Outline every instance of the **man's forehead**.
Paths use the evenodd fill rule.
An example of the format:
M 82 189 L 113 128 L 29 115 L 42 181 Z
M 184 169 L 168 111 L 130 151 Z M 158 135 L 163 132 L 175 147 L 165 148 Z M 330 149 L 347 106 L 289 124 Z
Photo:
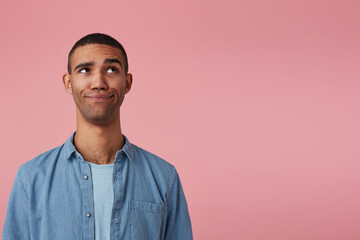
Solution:
M 86 44 L 88 45 L 80 46 L 75 49 L 74 53 L 72 54 L 71 59 L 72 62 L 85 61 L 98 61 L 96 60 L 103 61 L 104 59 L 111 58 L 118 58 L 121 62 L 125 61 L 123 59 L 123 55 L 120 49 L 119 49 L 115 47 L 104 44 Z

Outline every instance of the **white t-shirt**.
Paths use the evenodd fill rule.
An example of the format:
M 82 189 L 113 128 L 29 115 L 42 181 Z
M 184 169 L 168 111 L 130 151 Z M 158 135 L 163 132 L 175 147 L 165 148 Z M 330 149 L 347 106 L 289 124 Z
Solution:
M 91 170 L 94 200 L 94 207 L 95 229 L 95 240 L 110 240 L 110 231 L 111 217 L 113 206 L 113 200 L 114 196 L 113 189 L 113 180 L 112 182 L 114 164 L 102 165 L 95 164 L 89 163 Z

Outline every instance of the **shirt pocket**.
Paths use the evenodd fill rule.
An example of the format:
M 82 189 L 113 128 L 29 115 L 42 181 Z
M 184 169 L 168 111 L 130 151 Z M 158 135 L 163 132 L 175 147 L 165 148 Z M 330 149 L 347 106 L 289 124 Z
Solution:
M 164 220 L 163 220 L 165 213 L 165 204 L 150 203 L 141 201 L 131 200 L 129 203 L 129 207 L 131 226 L 131 235 L 130 239 L 143 240 L 149 239 L 150 240 L 163 239 L 163 228 L 164 230 L 163 224 Z

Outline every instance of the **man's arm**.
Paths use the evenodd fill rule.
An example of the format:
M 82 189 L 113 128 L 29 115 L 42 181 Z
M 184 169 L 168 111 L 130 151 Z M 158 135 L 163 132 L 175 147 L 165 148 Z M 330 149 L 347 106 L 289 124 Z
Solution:
M 179 176 L 176 170 L 174 168 L 174 175 L 171 187 L 167 201 L 167 219 L 165 233 L 165 240 L 191 240 L 193 239 L 191 223 L 188 209 L 184 193 L 181 184 Z
M 23 240 L 30 239 L 29 220 L 29 197 L 25 190 L 21 176 L 22 167 L 20 167 L 16 175 L 15 179 L 14 184 L 11 191 L 8 203 L 7 212 L 2 234 L 2 240 Z

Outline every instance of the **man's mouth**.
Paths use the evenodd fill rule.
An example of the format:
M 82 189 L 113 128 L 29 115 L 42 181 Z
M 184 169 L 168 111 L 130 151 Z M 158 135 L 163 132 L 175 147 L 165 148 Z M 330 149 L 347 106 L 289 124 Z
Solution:
M 112 98 L 113 96 L 114 95 L 109 95 L 97 94 L 93 94 L 91 95 L 87 95 L 84 97 L 94 100 L 107 100 Z

